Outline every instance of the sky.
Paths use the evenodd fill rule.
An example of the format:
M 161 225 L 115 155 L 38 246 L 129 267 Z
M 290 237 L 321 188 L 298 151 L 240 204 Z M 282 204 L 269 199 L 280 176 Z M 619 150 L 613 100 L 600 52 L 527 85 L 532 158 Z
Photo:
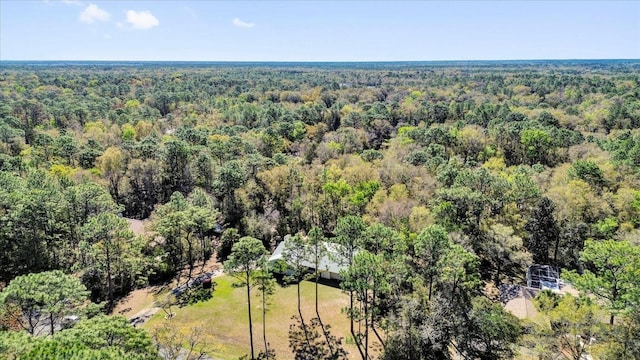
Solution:
M 404 61 L 558 59 L 640 59 L 640 1 L 329 1 L 170 1 L 0 0 L 0 60 L 121 60 L 144 61 Z

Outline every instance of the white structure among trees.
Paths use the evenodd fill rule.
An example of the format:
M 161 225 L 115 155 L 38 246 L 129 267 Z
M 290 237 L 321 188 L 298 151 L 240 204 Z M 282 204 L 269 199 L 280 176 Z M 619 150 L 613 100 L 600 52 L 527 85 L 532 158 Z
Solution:
M 561 286 L 561 282 L 558 269 L 549 265 L 544 265 L 534 264 L 529 267 L 527 273 L 526 280 L 527 278 L 527 287 L 537 289 L 549 289 L 555 291 L 559 291 Z
M 320 277 L 324 279 L 338 280 L 342 280 L 340 276 L 340 271 L 347 269 L 347 266 L 340 263 L 340 259 L 344 258 L 344 252 L 339 244 L 324 241 L 322 244 L 325 250 L 320 258 L 319 265 Z M 280 242 L 269 259 L 267 260 L 271 263 L 280 260 L 284 260 L 283 255 L 286 245 L 290 240 L 290 235 L 287 235 L 282 242 Z M 308 259 L 304 259 L 301 264 L 309 268 L 310 271 L 315 271 L 315 264 L 313 254 L 309 252 Z

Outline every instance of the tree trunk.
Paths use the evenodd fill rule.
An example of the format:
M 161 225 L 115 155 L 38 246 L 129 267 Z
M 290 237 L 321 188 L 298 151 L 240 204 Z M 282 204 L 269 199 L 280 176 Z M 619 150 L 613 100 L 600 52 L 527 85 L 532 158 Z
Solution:
M 352 334 L 353 337 L 354 335 L 354 340 L 357 344 L 357 341 L 355 335 L 354 323 L 353 318 L 353 291 L 350 290 L 349 292 L 350 296 L 350 304 L 349 302 L 350 310 L 349 314 L 350 318 L 350 330 Z
M 189 270 L 189 279 L 191 279 L 194 266 L 194 260 L 192 252 L 193 252 L 192 247 L 192 240 L 189 233 L 188 235 L 187 233 L 188 254 Z
M 320 318 L 319 312 L 318 299 L 318 282 L 319 280 L 318 261 L 316 261 L 315 278 L 315 309 L 317 317 Z
M 266 290 L 263 286 L 262 295 L 262 312 L 263 332 L 263 339 L 264 343 L 265 353 L 267 355 L 269 354 L 268 350 L 268 346 L 266 332 Z
M 54 333 L 54 317 L 52 313 L 49 314 L 50 328 L 50 335 L 53 335 Z
M 316 251 L 315 274 L 315 308 L 316 316 L 321 327 L 329 348 L 331 355 L 335 355 L 333 350 L 333 346 L 329 338 L 329 334 L 328 334 L 322 321 L 319 313 L 318 294 L 318 289 L 319 273 L 318 269 L 319 265 L 317 245 L 316 243 Z
M 253 360 L 255 359 L 254 351 L 253 338 L 252 324 L 251 307 L 250 285 L 250 273 L 248 270 L 246 273 L 246 283 L 248 306 L 249 331 L 250 338 L 251 358 Z
M 35 321 L 34 316 L 35 318 L 35 311 L 33 310 L 29 310 L 29 314 L 27 319 L 29 326 L 29 327 L 27 330 L 32 336 L 36 334 L 35 333 L 36 327 L 39 321 Z M 17 321 L 20 322 L 20 320 Z
M 614 274 L 614 284 L 611 295 L 612 302 L 612 306 L 616 306 L 614 304 L 615 300 L 617 300 L 619 295 L 618 287 L 618 283 L 617 279 Z M 615 316 L 613 313 L 610 316 L 609 325 L 613 327 L 615 320 Z
M 350 291 L 350 311 L 349 315 L 350 319 L 350 330 L 353 337 L 354 341 L 363 360 L 366 360 L 364 352 L 363 352 L 361 344 L 358 337 L 356 336 L 355 332 L 353 316 L 353 291 Z
M 371 329 L 374 333 L 380 342 L 381 345 L 383 349 L 387 346 L 386 345 L 381 336 L 376 329 L 375 325 L 375 321 L 374 317 L 376 313 L 372 312 L 371 317 L 371 324 L 370 322 Z M 372 306 L 376 303 L 377 295 L 377 293 L 374 285 L 374 289 L 372 292 Z
M 297 307 L 299 315 L 302 321 L 301 303 L 300 284 L 300 282 L 298 278 L 297 287 Z
M 365 344 L 364 346 L 365 360 L 369 359 L 368 351 L 369 343 L 369 317 L 368 304 L 367 295 L 365 291 L 365 295 L 363 303 L 364 310 L 365 330 Z

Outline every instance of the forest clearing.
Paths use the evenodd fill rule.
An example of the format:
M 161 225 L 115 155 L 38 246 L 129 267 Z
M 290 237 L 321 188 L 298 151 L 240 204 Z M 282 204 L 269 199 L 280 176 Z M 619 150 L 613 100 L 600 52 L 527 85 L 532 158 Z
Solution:
M 216 285 L 210 300 L 182 308 L 174 308 L 175 315 L 170 321 L 173 326 L 189 329 L 197 325 L 206 334 L 207 344 L 212 348 L 211 357 L 225 359 L 237 359 L 246 353 L 248 341 L 246 318 L 246 299 L 242 288 L 233 287 L 233 278 L 226 276 L 215 278 Z M 289 347 L 288 327 L 281 325 L 291 323 L 291 317 L 297 314 L 295 286 L 282 287 L 278 285 L 267 307 L 267 326 L 268 342 L 281 359 L 294 359 Z M 340 310 L 348 305 L 348 297 L 337 288 L 321 285 L 320 292 L 320 313 L 324 322 L 331 325 L 332 333 L 343 339 L 343 343 L 351 355 L 349 359 L 357 358 L 355 346 L 346 344 L 346 340 L 350 338 L 348 320 Z M 307 281 L 302 281 L 302 305 L 304 317 L 310 319 L 316 316 L 314 308 L 313 284 Z M 254 323 L 256 348 L 262 347 L 262 321 L 260 316 L 256 316 Z M 145 325 L 145 329 L 152 329 L 165 320 L 165 313 L 161 311 Z M 262 310 L 257 291 L 252 294 L 255 298 L 253 309 L 258 315 Z

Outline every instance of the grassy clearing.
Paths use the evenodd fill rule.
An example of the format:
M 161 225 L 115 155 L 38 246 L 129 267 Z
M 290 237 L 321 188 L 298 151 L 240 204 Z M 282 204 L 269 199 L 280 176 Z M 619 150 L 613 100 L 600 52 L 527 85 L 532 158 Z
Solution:
M 210 346 L 217 349 L 213 356 L 222 359 L 235 359 L 250 352 L 248 329 L 246 291 L 244 287 L 233 287 L 234 279 L 228 276 L 214 278 L 217 284 L 212 298 L 208 301 L 181 308 L 174 308 L 175 316 L 172 320 L 180 329 L 188 329 L 199 325 L 211 340 Z M 284 287 L 278 286 L 275 294 L 271 298 L 267 313 L 267 339 L 271 347 L 276 351 L 278 359 L 294 359 L 288 345 L 288 331 L 292 316 L 297 314 L 297 295 L 296 285 Z M 357 354 L 356 346 L 345 344 L 349 335 L 349 322 L 345 315 L 341 313 L 341 309 L 348 306 L 348 295 L 343 294 L 340 289 L 319 285 L 319 311 L 324 323 L 331 325 L 333 334 L 344 338 L 343 343 L 351 358 L 355 359 Z M 262 315 L 262 307 L 260 293 L 255 288 L 252 292 L 252 312 L 254 323 L 254 345 L 257 352 L 263 348 Z M 304 281 L 301 285 L 302 308 L 305 319 L 315 317 L 315 283 Z M 144 326 L 149 329 L 163 321 L 163 313 L 159 312 Z

